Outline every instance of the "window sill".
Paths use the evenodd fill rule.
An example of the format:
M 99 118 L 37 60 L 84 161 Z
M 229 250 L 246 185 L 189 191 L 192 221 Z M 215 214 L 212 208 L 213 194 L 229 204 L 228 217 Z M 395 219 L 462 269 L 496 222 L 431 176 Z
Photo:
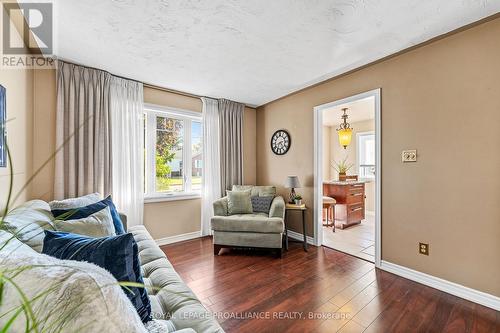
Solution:
M 165 195 L 149 196 L 145 196 L 144 199 L 144 203 L 151 203 L 164 202 L 173 201 L 186 200 L 201 199 L 201 194 L 197 193 L 189 193 L 184 194 L 179 194 Z

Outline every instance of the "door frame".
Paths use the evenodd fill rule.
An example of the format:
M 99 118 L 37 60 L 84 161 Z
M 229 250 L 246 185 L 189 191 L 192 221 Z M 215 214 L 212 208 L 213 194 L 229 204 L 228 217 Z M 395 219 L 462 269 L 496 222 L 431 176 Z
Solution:
M 375 143 L 376 147 L 375 196 L 376 196 L 375 205 L 375 266 L 380 268 L 381 262 L 381 186 L 381 172 L 382 168 L 381 157 L 381 88 L 354 95 L 341 99 L 314 107 L 314 202 L 314 244 L 321 247 L 323 239 L 322 218 L 323 176 L 323 141 L 322 137 L 323 135 L 323 111 L 326 109 L 368 97 L 375 97 Z

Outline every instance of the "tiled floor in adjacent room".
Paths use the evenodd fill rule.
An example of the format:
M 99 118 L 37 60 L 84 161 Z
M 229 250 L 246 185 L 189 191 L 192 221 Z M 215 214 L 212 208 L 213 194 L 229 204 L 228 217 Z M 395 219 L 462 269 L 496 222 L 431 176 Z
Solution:
M 349 227 L 343 230 L 337 227 L 335 233 L 332 231 L 332 227 L 323 227 L 323 245 L 358 257 L 369 261 L 374 262 L 375 252 L 374 242 L 375 238 L 375 217 L 371 215 L 366 215 L 366 219 L 361 222 L 360 224 Z

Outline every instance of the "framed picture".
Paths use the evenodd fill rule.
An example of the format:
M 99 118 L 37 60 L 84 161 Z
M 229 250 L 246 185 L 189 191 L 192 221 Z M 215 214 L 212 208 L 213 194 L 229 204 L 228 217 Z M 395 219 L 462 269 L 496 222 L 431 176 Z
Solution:
M 7 167 L 7 160 L 6 139 L 6 89 L 0 84 L 0 167 Z

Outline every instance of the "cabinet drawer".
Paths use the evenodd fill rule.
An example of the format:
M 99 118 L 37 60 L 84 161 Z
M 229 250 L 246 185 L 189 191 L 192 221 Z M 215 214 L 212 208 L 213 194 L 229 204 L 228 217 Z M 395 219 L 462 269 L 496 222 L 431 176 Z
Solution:
M 360 221 L 364 219 L 364 204 L 354 204 L 352 205 L 348 205 L 347 208 L 347 219 L 348 223 L 350 223 Z
M 362 191 L 364 192 L 365 185 L 363 184 L 352 184 L 348 186 L 348 191 L 351 192 L 357 192 Z
M 346 203 L 350 204 L 357 203 L 364 203 L 364 191 L 357 191 L 355 192 L 351 192 L 347 193 L 346 202 Z

